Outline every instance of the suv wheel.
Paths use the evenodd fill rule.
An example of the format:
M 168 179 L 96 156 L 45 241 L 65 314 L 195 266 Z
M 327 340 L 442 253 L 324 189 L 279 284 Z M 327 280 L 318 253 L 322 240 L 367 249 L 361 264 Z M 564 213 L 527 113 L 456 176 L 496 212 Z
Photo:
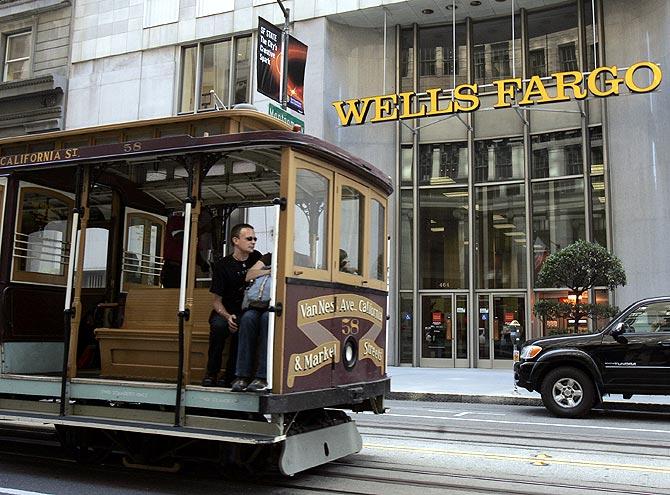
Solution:
M 583 416 L 588 413 L 595 401 L 595 389 L 593 381 L 587 374 L 580 370 L 572 367 L 560 367 L 549 372 L 542 381 L 541 394 L 545 407 L 556 416 L 574 418 Z

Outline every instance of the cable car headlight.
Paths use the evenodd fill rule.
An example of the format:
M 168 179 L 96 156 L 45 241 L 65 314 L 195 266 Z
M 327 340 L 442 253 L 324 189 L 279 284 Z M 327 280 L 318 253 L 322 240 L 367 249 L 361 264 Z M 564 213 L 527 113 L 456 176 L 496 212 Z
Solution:
M 342 348 L 342 361 L 345 368 L 347 371 L 351 371 L 357 362 L 358 354 L 358 343 L 355 338 L 349 336 L 345 341 Z
M 542 347 L 535 345 L 529 345 L 531 346 L 526 346 L 522 348 L 521 352 L 520 357 L 525 360 L 527 359 L 531 359 L 535 357 L 542 351 Z

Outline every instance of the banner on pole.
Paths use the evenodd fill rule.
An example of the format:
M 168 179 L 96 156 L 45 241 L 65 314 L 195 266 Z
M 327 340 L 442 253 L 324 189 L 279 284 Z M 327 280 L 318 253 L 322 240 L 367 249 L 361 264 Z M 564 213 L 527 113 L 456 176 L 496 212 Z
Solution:
M 292 109 L 304 115 L 304 78 L 307 54 L 308 46 L 291 36 L 289 36 L 288 51 L 288 76 L 287 89 L 288 97 L 287 106 Z
M 257 71 L 257 90 L 261 93 L 281 104 L 280 90 L 281 72 L 282 31 L 278 28 L 259 16 L 258 21 Z

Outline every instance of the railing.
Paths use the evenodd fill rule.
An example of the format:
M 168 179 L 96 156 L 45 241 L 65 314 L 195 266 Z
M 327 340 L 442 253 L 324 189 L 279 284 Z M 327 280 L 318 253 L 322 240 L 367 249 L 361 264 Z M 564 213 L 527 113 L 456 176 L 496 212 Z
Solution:
M 43 231 L 29 234 L 25 234 L 20 232 L 15 232 L 13 257 L 24 261 L 25 265 L 22 268 L 23 271 L 41 273 L 53 275 L 63 275 L 65 267 L 67 266 L 69 259 L 69 243 L 61 240 L 35 236 L 39 233 L 43 235 L 47 232 L 52 232 L 64 235 L 59 231 Z
M 140 283 L 146 285 L 159 285 L 161 271 L 164 264 L 164 258 L 153 254 L 138 253 L 129 251 L 124 251 L 123 256 L 123 263 L 122 270 L 125 275 L 125 281 L 133 283 Z

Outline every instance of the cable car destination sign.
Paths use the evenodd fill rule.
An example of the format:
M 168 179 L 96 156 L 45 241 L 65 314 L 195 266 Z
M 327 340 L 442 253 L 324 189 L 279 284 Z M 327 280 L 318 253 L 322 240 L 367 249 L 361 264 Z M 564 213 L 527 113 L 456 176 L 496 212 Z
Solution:
M 626 69 L 621 79 L 619 75 L 619 69 L 615 66 L 605 66 L 597 68 L 586 74 L 576 71 L 561 72 L 552 74 L 548 81 L 536 75 L 531 77 L 524 86 L 522 78 L 511 78 L 493 81 L 497 102 L 493 108 L 508 108 L 514 105 L 523 106 L 585 99 L 590 95 L 596 97 L 604 97 L 620 95 L 620 85 L 624 85 L 633 93 L 647 93 L 656 89 L 661 83 L 662 73 L 659 64 L 642 60 Z M 414 92 L 408 92 L 336 101 L 332 103 L 343 126 L 364 124 L 371 111 L 372 115 L 369 121 L 375 123 L 476 111 L 480 107 L 479 86 L 475 84 L 462 84 L 453 88 L 453 97 L 451 91 L 438 88 L 425 90 L 429 101 L 419 101 L 418 108 L 414 108 L 419 95 Z M 649 83 L 641 87 L 634 78 L 637 71 L 650 71 L 651 77 Z M 547 82 L 555 89 L 555 96 L 549 96 L 546 86 Z M 567 90 L 571 90 L 572 96 L 567 95 Z M 450 98 L 441 100 L 442 95 Z

